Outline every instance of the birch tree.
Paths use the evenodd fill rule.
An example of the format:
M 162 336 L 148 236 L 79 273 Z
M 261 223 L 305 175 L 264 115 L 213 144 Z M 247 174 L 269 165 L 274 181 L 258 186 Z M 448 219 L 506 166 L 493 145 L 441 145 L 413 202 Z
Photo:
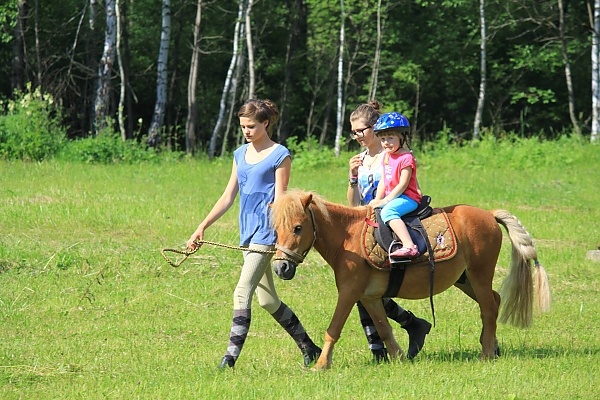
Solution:
M 254 56 L 252 39 L 251 12 L 253 0 L 247 0 L 247 4 L 245 16 L 245 20 L 246 40 L 247 44 L 248 64 L 249 81 L 248 84 L 248 98 L 255 98 L 255 75 Z
M 155 147 L 159 144 L 160 132 L 163 126 L 166 111 L 167 99 L 168 71 L 168 58 L 171 30 L 171 19 L 170 0 L 162 0 L 162 25 L 159 54 L 158 58 L 157 67 L 156 99 L 152 121 L 149 130 L 148 138 L 147 142 L 150 147 Z
M 238 11 L 238 15 L 234 29 L 233 42 L 232 56 L 225 80 L 223 90 L 221 96 L 218 117 L 210 139 L 209 148 L 209 159 L 212 159 L 215 155 L 218 133 L 223 123 L 223 119 L 227 109 L 227 100 L 232 82 L 236 66 L 238 62 L 239 52 L 240 33 L 243 28 L 243 21 L 245 10 L 245 0 L 240 0 Z
M 276 137 L 279 142 L 285 142 L 288 136 L 290 129 L 291 120 L 287 116 L 289 104 L 293 103 L 297 92 L 298 82 L 295 72 L 301 62 L 298 56 L 301 53 L 303 58 L 306 48 L 302 42 L 301 35 L 307 25 L 307 5 L 304 0 L 294 0 L 289 2 L 286 21 L 289 34 L 285 50 L 283 83 L 281 93 L 281 98 L 279 106 L 280 116 L 278 125 L 276 129 Z M 293 109 L 289 114 L 293 116 Z
M 598 142 L 600 135 L 600 68 L 599 64 L 600 60 L 599 40 L 600 28 L 600 0 L 594 0 L 592 15 L 592 46 L 591 50 L 592 74 L 591 78 L 592 98 L 592 111 L 591 142 Z
M 122 20 L 120 10 L 120 1 L 116 0 L 116 7 L 115 7 L 117 22 L 117 38 L 116 51 L 119 68 L 119 73 L 121 81 L 118 110 L 118 123 L 122 140 L 125 141 L 127 137 L 124 114 L 126 86 L 127 86 L 127 79 L 123 63 L 123 58 L 121 52 L 122 26 Z
M 561 45 L 561 52 L 563 57 L 564 63 L 565 76 L 568 93 L 569 115 L 575 134 L 579 136 L 581 135 L 581 130 L 576 116 L 575 105 L 575 99 L 573 86 L 571 72 L 571 66 L 569 56 L 567 50 L 567 42 L 565 30 L 565 21 L 563 0 L 558 0 L 559 18 L 559 33 Z
M 116 33 L 116 29 L 117 25 L 115 7 L 115 0 L 106 0 L 106 23 L 104 45 L 103 53 L 99 63 L 98 69 L 97 86 L 96 95 L 94 105 L 94 122 L 93 131 L 96 134 L 107 126 L 107 119 L 109 115 L 109 106 L 111 82 L 111 73 L 114 62 L 115 55 Z
M 378 79 L 379 65 L 380 61 L 381 47 L 382 27 L 381 14 L 381 0 L 378 0 L 377 9 L 377 19 L 376 23 L 377 31 L 376 42 L 376 46 L 372 69 L 371 79 L 368 97 L 369 100 L 373 100 L 376 98 Z
M 25 75 L 25 67 L 26 63 L 25 56 L 25 33 L 27 18 L 27 0 L 18 0 L 16 22 L 14 26 L 13 47 L 12 69 L 11 84 L 11 92 L 24 89 Z
M 486 50 L 486 31 L 485 8 L 485 0 L 480 0 L 479 8 L 480 20 L 480 83 L 478 101 L 474 122 L 473 141 L 478 140 L 480 135 L 480 130 L 484 105 L 486 88 L 486 61 L 487 57 Z
M 198 0 L 197 5 L 197 9 L 193 33 L 192 56 L 190 66 L 190 70 L 188 82 L 188 111 L 186 123 L 186 153 L 191 154 L 195 152 L 196 148 L 196 129 L 197 109 L 196 94 L 200 45 L 200 28 L 202 13 L 202 0 Z
M 34 5 L 34 12 L 35 16 L 34 19 L 35 41 L 36 65 L 37 66 L 36 71 L 37 84 L 39 87 L 42 93 L 45 91 L 43 79 L 42 65 L 41 56 L 40 31 L 40 23 L 39 0 L 35 0 Z
M 339 36 L 339 49 L 338 64 L 337 93 L 337 122 L 334 149 L 334 155 L 339 158 L 340 152 L 344 114 L 343 99 L 343 58 L 345 35 L 344 37 L 345 27 L 345 20 L 344 1 L 340 0 L 341 12 L 341 20 Z
M 232 122 L 234 118 L 234 109 L 233 105 L 235 102 L 235 96 L 238 91 L 238 86 L 242 78 L 242 72 L 245 67 L 245 57 L 238 56 L 232 81 L 229 90 L 227 100 L 230 105 L 227 115 L 226 129 L 223 135 L 221 150 L 220 155 L 226 154 L 229 135 L 231 130 L 238 133 L 234 137 L 235 141 L 234 146 L 236 148 L 242 144 L 242 133 L 240 129 L 237 129 L 237 125 L 232 127 Z M 242 37 L 240 36 L 240 43 L 242 43 Z M 243 33 L 240 30 L 240 35 Z

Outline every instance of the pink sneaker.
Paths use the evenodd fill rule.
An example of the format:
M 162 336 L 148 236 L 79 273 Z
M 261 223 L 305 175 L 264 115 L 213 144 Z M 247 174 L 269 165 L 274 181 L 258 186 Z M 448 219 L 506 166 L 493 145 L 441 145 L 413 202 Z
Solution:
M 413 258 L 419 255 L 419 253 L 418 249 L 416 245 L 411 246 L 413 247 L 404 247 L 400 248 L 389 254 L 390 257 L 399 258 Z

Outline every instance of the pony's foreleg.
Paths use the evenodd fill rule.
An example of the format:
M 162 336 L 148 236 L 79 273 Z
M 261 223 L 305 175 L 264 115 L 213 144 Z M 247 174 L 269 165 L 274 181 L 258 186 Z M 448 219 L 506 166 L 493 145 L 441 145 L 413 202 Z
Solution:
M 396 340 L 389 322 L 382 302 L 380 298 L 374 299 L 363 299 L 360 300 L 370 315 L 379 335 L 384 342 L 387 350 L 392 360 L 397 359 L 404 359 L 404 354 Z
M 329 369 L 332 364 L 333 351 L 335 344 L 339 339 L 343 328 L 355 303 L 358 301 L 358 298 L 346 299 L 339 295 L 338 296 L 338 301 L 330 324 L 325 333 L 324 343 L 321 354 L 314 367 L 314 369 L 319 370 Z

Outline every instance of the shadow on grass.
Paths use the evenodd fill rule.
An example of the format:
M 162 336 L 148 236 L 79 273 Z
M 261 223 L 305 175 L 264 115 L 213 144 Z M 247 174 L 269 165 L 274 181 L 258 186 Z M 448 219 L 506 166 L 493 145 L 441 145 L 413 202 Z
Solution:
M 523 348 L 509 347 L 500 347 L 500 359 L 512 358 L 517 359 L 535 359 L 558 358 L 562 358 L 566 356 L 595 356 L 600 354 L 600 349 L 573 349 L 565 347 L 554 347 L 550 348 L 540 347 Z M 479 360 L 480 350 L 457 350 L 455 351 L 440 351 L 432 353 L 422 354 L 417 358 L 425 358 L 432 361 L 451 362 L 457 362 L 474 361 Z

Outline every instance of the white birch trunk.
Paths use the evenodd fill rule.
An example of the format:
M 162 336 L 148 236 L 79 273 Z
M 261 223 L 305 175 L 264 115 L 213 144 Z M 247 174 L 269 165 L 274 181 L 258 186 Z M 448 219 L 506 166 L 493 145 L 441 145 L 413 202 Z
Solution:
M 485 99 L 486 87 L 486 32 L 485 9 L 485 0 L 480 0 L 480 53 L 480 84 L 478 100 L 476 112 L 474 120 L 473 141 L 478 140 L 480 135 L 480 131 Z
M 97 11 L 97 0 L 90 0 L 89 5 L 90 3 L 90 12 L 88 20 L 89 27 L 92 32 L 95 31 L 95 22 Z M 107 9 L 108 7 L 108 2 L 107 4 Z
M 344 113 L 343 106 L 343 92 L 342 88 L 343 84 L 343 57 L 345 37 L 345 19 L 344 4 L 343 0 L 340 0 L 341 10 L 341 23 L 339 37 L 339 45 L 338 70 L 338 79 L 337 86 L 338 90 L 337 97 L 337 121 L 335 142 L 334 149 L 334 153 L 337 158 L 340 154 L 340 145 L 342 133 Z
M 599 41 L 600 27 L 600 0 L 594 0 L 593 15 L 592 44 L 591 56 L 592 66 L 592 75 L 591 79 L 592 87 L 592 113 L 591 142 L 598 142 L 600 135 L 600 68 L 599 63 L 600 45 Z
M 103 53 L 98 68 L 98 74 L 96 96 L 94 104 L 94 132 L 96 133 L 107 126 L 108 109 L 110 96 L 110 75 L 114 63 L 116 36 L 116 27 L 115 0 L 106 0 L 106 28 Z
M 253 0 L 248 0 L 245 16 L 245 24 L 246 36 L 248 59 L 249 82 L 248 91 L 248 98 L 253 99 L 255 96 L 255 73 L 254 58 L 252 38 L 251 24 L 251 20 L 250 15 L 253 4 Z
M 368 98 L 370 100 L 375 100 L 376 96 L 378 81 L 378 70 L 380 61 L 381 45 L 382 28 L 381 23 L 381 0 L 378 0 L 377 11 L 377 30 L 376 47 L 371 76 L 371 81 Z
M 241 129 L 238 129 L 239 124 L 232 124 L 235 112 L 233 105 L 235 102 L 235 96 L 238 90 L 239 83 L 242 81 L 242 73 L 245 68 L 245 58 L 238 56 L 236 68 L 231 86 L 229 92 L 228 97 L 230 105 L 227 117 L 226 130 L 223 136 L 221 155 L 226 153 L 227 149 L 229 134 L 231 130 L 237 134 L 232 135 L 234 140 L 234 147 L 236 148 L 240 146 L 243 142 Z M 240 30 L 240 36 L 239 40 L 243 48 L 243 43 L 242 30 Z M 242 49 L 240 49 L 241 54 Z
M 218 118 L 212 133 L 209 145 L 209 159 L 212 159 L 215 155 L 218 133 L 221 127 L 227 107 L 227 100 L 234 72 L 239 54 L 239 38 L 242 25 L 242 20 L 244 16 L 245 0 L 240 0 L 239 4 L 238 15 L 234 30 L 233 43 L 232 58 L 227 73 L 221 97 Z
M 564 8 L 562 0 L 558 0 L 559 18 L 559 30 L 561 45 L 561 50 L 565 66 L 565 77 L 568 91 L 569 113 L 570 118 L 575 134 L 579 136 L 581 135 L 581 130 L 576 116 L 575 105 L 574 91 L 572 82 L 570 61 L 567 50 L 566 36 L 564 22 Z
M 36 0 L 34 5 L 35 9 L 35 41 L 36 63 L 36 73 L 37 83 L 40 89 L 41 93 L 44 93 L 44 83 L 42 77 L 43 74 L 42 69 L 41 55 L 40 34 L 40 25 L 39 4 L 39 0 Z
M 162 0 L 162 26 L 159 52 L 157 66 L 157 89 L 156 98 L 152 121 L 149 130 L 148 141 L 148 145 L 154 147 L 158 145 L 160 137 L 160 132 L 163 126 L 167 102 L 168 70 L 168 57 L 171 29 L 171 19 L 170 0 Z
M 196 147 L 196 121 L 197 117 L 196 102 L 196 95 L 199 55 L 200 30 L 202 11 L 202 0 L 198 0 L 196 17 L 193 32 L 193 49 L 190 67 L 190 71 L 188 81 L 188 113 L 186 123 L 186 154 L 194 154 Z
M 118 110 L 118 121 L 121 137 L 124 142 L 127 138 L 124 115 L 125 99 L 127 80 L 125 73 L 121 51 L 122 25 L 120 10 L 120 1 L 116 0 L 116 5 L 115 9 L 117 21 L 117 39 L 116 50 L 119 67 L 119 71 L 121 83 Z

